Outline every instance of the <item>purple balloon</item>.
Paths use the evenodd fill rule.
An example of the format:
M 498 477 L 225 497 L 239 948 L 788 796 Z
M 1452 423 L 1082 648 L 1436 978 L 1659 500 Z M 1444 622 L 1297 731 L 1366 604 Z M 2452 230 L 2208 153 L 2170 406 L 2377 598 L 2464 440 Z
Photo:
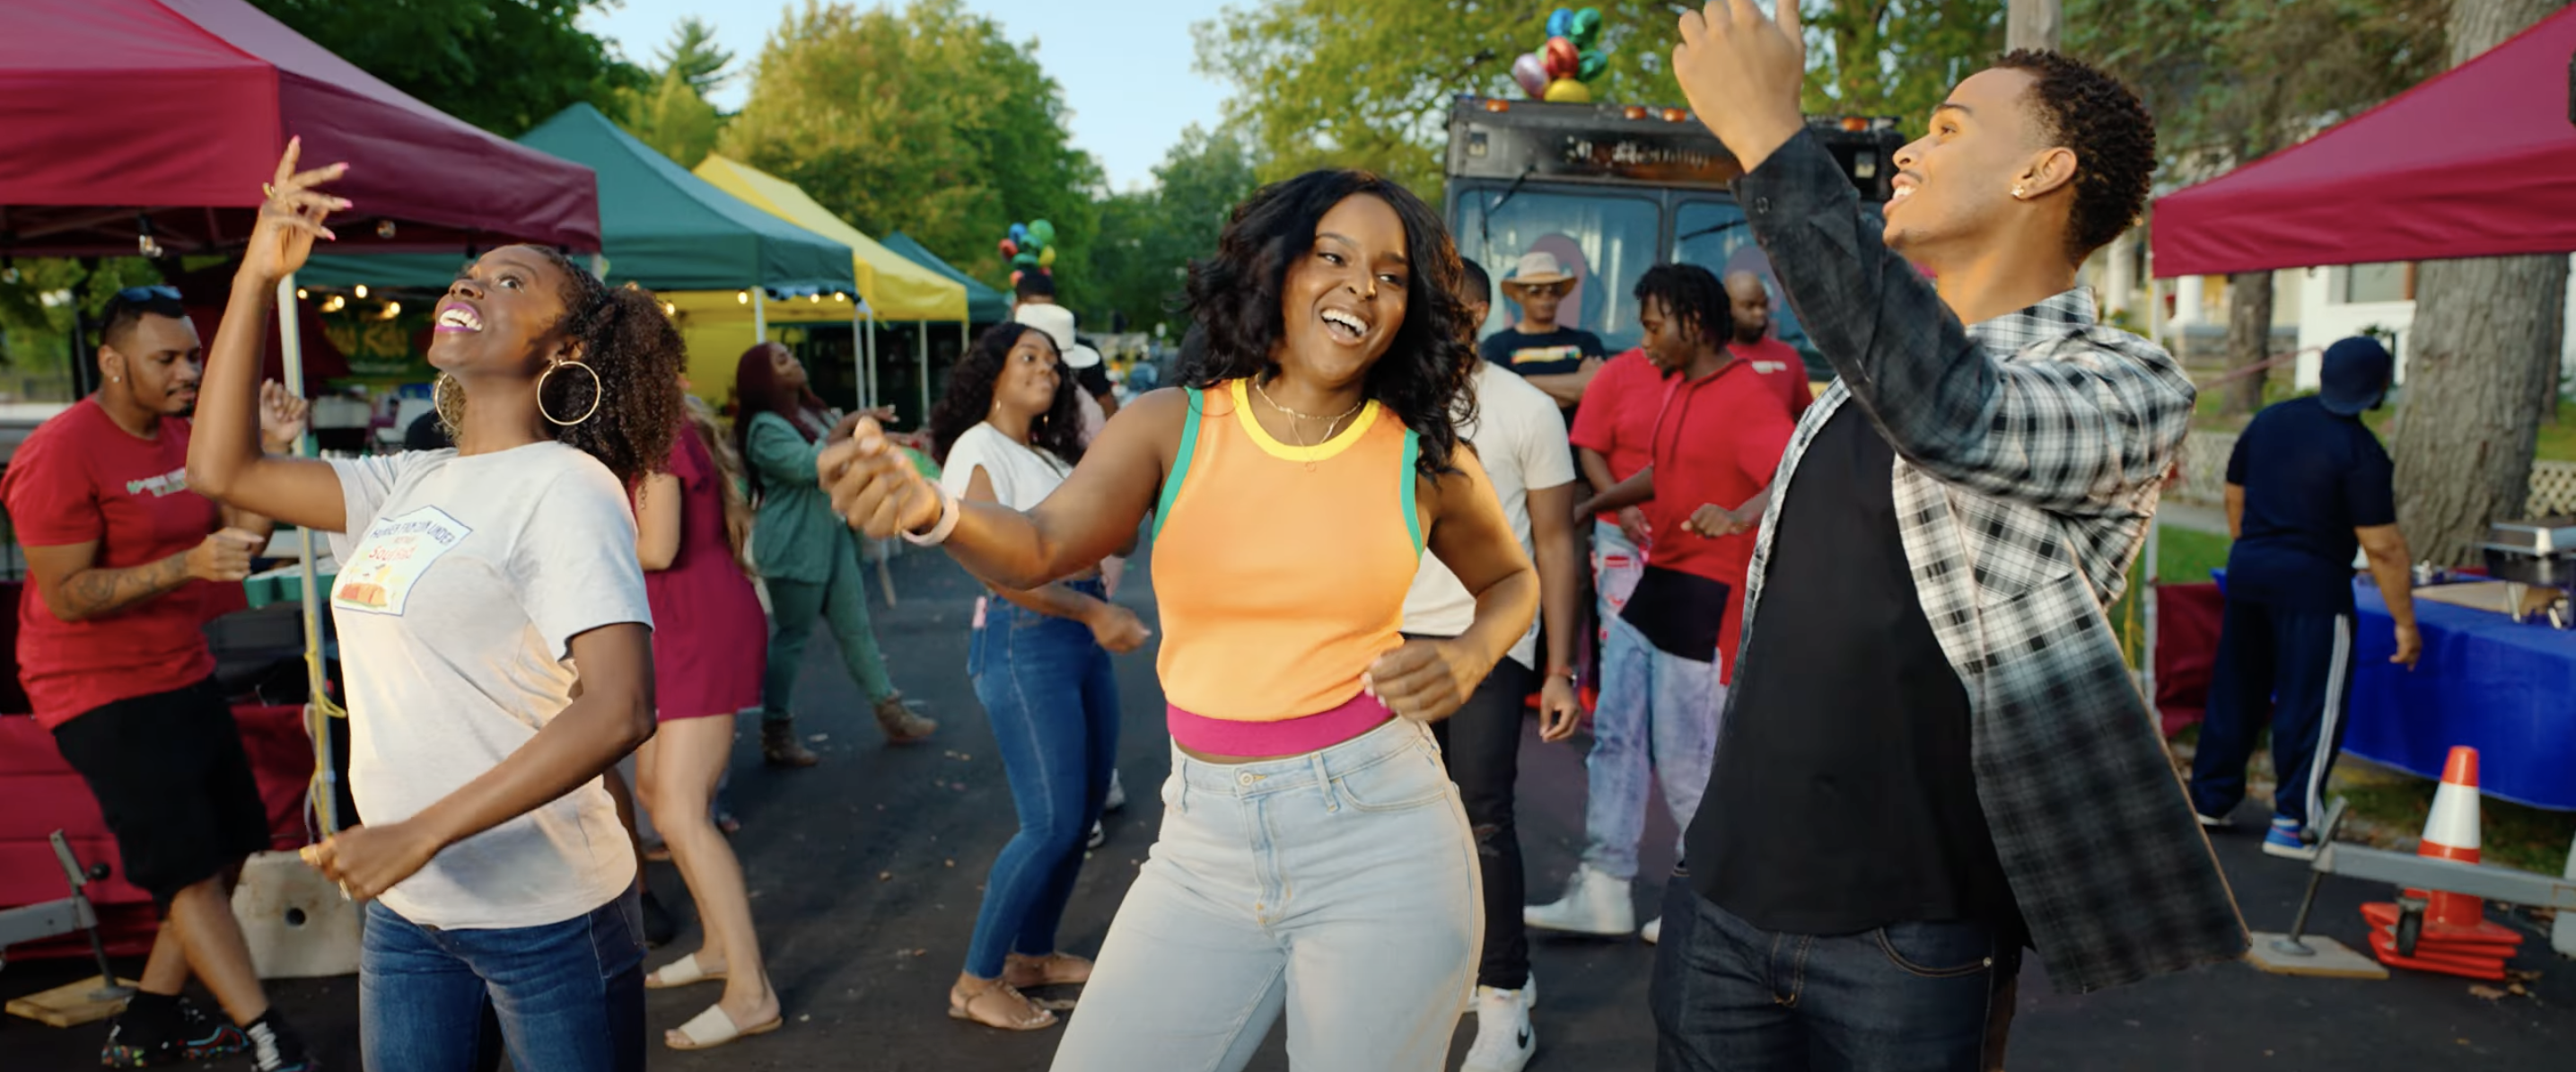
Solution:
M 1537 53 L 1524 53 L 1515 60 L 1512 67 L 1512 76 L 1530 97 L 1537 98 L 1543 95 L 1549 81 L 1543 59 Z

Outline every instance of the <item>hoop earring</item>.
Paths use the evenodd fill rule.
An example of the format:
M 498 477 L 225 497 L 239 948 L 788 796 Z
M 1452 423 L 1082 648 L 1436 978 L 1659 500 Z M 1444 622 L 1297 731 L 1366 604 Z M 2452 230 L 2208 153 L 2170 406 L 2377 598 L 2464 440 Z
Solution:
M 581 360 L 556 362 L 542 373 L 537 384 L 537 402 L 541 415 L 553 424 L 568 427 L 583 423 L 595 413 L 604 395 L 604 385 L 594 370 Z M 543 399 L 544 383 L 553 373 L 567 367 L 579 368 L 591 377 L 594 384 L 594 394 L 590 404 L 579 416 L 571 419 L 559 419 L 546 409 Z
M 433 392 L 433 408 L 440 422 L 451 440 L 461 432 L 465 403 L 460 382 L 442 370 L 435 378 Z

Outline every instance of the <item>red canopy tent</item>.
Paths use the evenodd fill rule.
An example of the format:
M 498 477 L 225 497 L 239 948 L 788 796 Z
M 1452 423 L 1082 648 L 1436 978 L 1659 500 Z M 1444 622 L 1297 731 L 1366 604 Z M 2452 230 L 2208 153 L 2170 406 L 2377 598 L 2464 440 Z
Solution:
M 2405 94 L 2291 148 L 2158 200 L 2151 232 L 2155 276 L 2168 277 L 2329 265 L 2576 251 L 2576 127 L 2569 118 L 2570 58 L 2576 51 L 2576 8 L 2571 8 Z
M 11 0 L 0 8 L 0 253 L 20 255 L 133 255 L 142 218 L 161 247 L 174 254 L 214 251 L 241 242 L 288 136 L 301 135 L 307 163 L 351 162 L 350 173 L 333 187 L 357 206 L 334 220 L 338 251 L 449 251 L 506 240 L 534 241 L 586 252 L 600 249 L 596 183 L 591 170 L 479 130 L 413 99 L 298 35 L 243 0 Z

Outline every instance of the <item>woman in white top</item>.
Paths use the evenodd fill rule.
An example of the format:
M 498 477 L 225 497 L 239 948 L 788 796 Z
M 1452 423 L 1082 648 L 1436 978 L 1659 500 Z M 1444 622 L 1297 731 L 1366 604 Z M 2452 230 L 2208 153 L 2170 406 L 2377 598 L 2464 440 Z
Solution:
M 1081 865 L 1085 839 L 1102 809 L 1113 767 L 1119 727 L 1119 704 L 1109 656 L 1138 648 L 1148 633 L 1133 612 L 1109 602 L 1095 570 L 1029 592 L 999 591 L 979 600 L 967 669 L 992 725 L 1022 824 L 991 867 L 966 964 L 950 995 L 950 1015 L 1006 1030 L 1031 1030 L 1055 1024 L 1056 1015 L 1034 1004 L 1018 988 L 1084 982 L 1091 972 L 1088 960 L 1056 950 L 1056 930 Z M 1056 344 L 1044 330 L 1007 322 L 981 335 L 953 372 L 929 422 L 944 487 L 961 498 L 1025 509 L 1048 497 L 1080 458 L 1082 426 L 1075 385 L 1062 368 Z
M 428 360 L 440 370 L 440 408 L 457 448 L 327 462 L 262 455 L 258 442 L 260 338 L 278 282 L 302 265 L 328 214 L 351 205 L 320 189 L 342 166 L 297 173 L 292 143 L 271 182 L 207 365 L 188 466 L 191 486 L 214 499 L 333 535 L 341 570 L 330 593 L 349 687 L 352 791 L 365 825 L 340 832 L 306 853 L 323 874 L 368 908 L 359 979 L 363 1065 L 376 1072 L 471 1068 L 483 1009 L 493 1006 L 517 1068 L 564 1072 L 642 1070 L 644 1042 L 637 862 L 608 771 L 655 730 L 650 612 L 625 487 L 664 462 L 680 420 L 681 339 L 648 292 L 612 288 L 548 248 L 505 245 L 470 265 L 438 304 Z

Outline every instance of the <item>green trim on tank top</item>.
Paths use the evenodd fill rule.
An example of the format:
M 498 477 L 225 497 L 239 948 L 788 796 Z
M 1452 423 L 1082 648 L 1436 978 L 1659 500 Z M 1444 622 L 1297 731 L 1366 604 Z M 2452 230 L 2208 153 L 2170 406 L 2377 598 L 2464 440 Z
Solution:
M 1157 539 L 1171 516 L 1171 511 L 1191 463 L 1199 433 L 1204 405 L 1204 394 L 1199 388 L 1184 388 L 1189 407 L 1184 430 L 1171 471 L 1165 479 L 1157 505 L 1153 533 Z
M 1416 469 L 1419 452 L 1419 435 L 1408 427 L 1404 435 L 1400 472 L 1402 512 L 1410 539 L 1417 557 L 1425 550 L 1425 542 L 1418 513 L 1417 500 L 1419 479 Z

